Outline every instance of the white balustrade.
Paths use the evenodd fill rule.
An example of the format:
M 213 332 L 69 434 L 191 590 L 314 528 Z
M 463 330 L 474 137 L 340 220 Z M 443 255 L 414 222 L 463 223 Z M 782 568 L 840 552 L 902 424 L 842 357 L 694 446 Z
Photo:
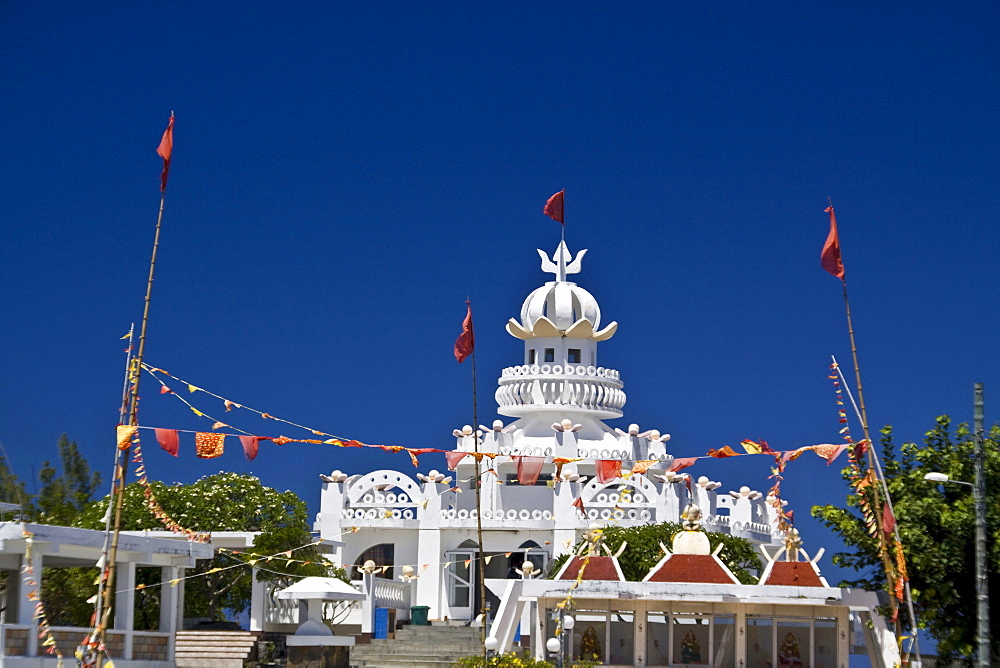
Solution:
M 546 364 L 509 367 L 503 370 L 495 397 L 501 413 L 514 415 L 538 409 L 557 407 L 564 409 L 581 409 L 602 418 L 621 417 L 626 398 L 618 371 L 602 367 L 566 366 L 551 366 Z

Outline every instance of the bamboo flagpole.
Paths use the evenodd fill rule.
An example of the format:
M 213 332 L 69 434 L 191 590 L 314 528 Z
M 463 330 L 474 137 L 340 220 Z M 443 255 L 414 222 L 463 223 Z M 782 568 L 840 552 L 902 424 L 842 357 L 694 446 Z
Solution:
M 128 371 L 129 387 L 127 406 L 127 426 L 138 427 L 139 382 L 145 346 L 155 268 L 165 204 L 165 193 L 172 154 L 173 140 L 174 112 L 172 112 L 157 151 L 164 161 L 161 177 L 161 195 L 147 282 L 140 332 L 138 350 Z M 113 493 L 114 513 L 110 544 L 105 565 L 103 600 L 97 610 L 104 609 L 100 617 L 95 619 L 99 650 L 106 646 L 106 635 L 109 624 L 117 565 L 118 546 L 125 495 L 125 479 L 129 458 L 123 454 L 113 473 Z M 131 440 L 116 445 L 121 452 L 131 450 Z
M 830 214 L 830 231 L 821 253 L 821 265 L 826 271 L 840 279 L 842 283 L 848 329 L 858 397 L 859 411 L 864 437 L 868 445 L 868 467 L 876 471 L 874 445 L 871 439 L 860 371 L 844 266 L 839 241 L 839 235 L 831 199 L 825 211 Z M 896 636 L 900 635 L 898 624 L 898 604 L 894 592 L 898 575 L 893 568 L 889 552 L 888 538 L 885 530 L 883 512 L 883 502 L 877 490 L 872 496 L 879 550 L 889 589 L 890 610 Z
M 458 363 L 463 363 L 465 359 L 471 355 L 472 363 L 472 409 L 473 414 L 472 433 L 474 440 L 474 457 L 476 465 L 476 474 L 473 478 L 475 486 L 477 538 L 478 548 L 475 569 L 480 602 L 481 630 L 481 641 L 484 663 L 487 657 L 485 645 L 487 624 L 487 614 L 484 569 L 485 564 L 482 525 L 481 487 L 482 483 L 482 459 L 479 455 L 480 436 L 478 427 L 475 342 L 470 300 L 466 299 L 467 313 L 462 326 L 462 331 L 454 344 L 454 354 Z

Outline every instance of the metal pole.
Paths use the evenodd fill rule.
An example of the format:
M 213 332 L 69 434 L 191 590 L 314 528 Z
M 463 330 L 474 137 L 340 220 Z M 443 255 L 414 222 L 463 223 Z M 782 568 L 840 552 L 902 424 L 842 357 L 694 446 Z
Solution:
M 975 446 L 974 455 L 975 477 L 974 481 L 976 585 L 977 613 L 977 658 L 976 665 L 982 668 L 986 668 L 991 665 L 991 648 L 987 565 L 985 460 L 984 427 L 984 395 L 982 383 L 975 383 L 974 388 L 974 416 Z

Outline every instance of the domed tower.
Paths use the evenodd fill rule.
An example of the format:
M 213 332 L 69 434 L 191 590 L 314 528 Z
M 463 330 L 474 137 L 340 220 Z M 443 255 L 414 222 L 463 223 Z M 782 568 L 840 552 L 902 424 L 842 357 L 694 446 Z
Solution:
M 601 313 L 598 303 L 588 291 L 567 280 L 567 275 L 579 273 L 586 250 L 580 251 L 574 259 L 563 241 L 551 259 L 539 249 L 542 270 L 554 274 L 554 279 L 527 295 L 520 312 L 520 320 L 510 319 L 506 328 L 510 334 L 524 342 L 523 365 L 504 368 L 496 395 L 499 414 L 522 419 L 516 423 L 528 435 L 552 433 L 551 424 L 565 418 L 581 423 L 592 439 L 611 432 L 600 420 L 621 417 L 626 398 L 618 371 L 598 365 L 597 344 L 611 338 L 619 327 L 615 321 L 601 328 Z

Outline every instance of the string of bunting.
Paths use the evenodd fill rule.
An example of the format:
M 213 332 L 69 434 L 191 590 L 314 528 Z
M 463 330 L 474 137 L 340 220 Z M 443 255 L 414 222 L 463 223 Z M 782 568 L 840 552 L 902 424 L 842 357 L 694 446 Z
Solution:
M 417 455 L 429 453 L 444 453 L 448 462 L 448 468 L 454 470 L 460 460 L 470 456 L 481 462 L 485 458 L 508 456 L 515 460 L 519 456 L 485 452 L 459 452 L 433 448 L 414 448 L 397 445 L 375 445 L 342 437 L 281 418 L 226 398 L 173 375 L 163 369 L 143 364 L 143 368 L 161 384 L 161 394 L 173 394 L 197 415 L 213 420 L 213 432 L 173 429 L 157 429 L 157 438 L 163 449 L 177 457 L 177 433 L 194 433 L 196 455 L 202 458 L 214 458 L 224 453 L 223 443 L 226 436 L 240 437 L 246 456 L 251 460 L 256 457 L 259 441 L 267 441 L 282 445 L 292 442 L 343 447 L 369 447 L 391 452 L 407 452 L 414 466 L 419 466 Z M 220 421 L 196 407 L 185 398 L 171 389 L 158 373 L 185 385 L 190 393 L 202 392 L 221 401 L 228 412 L 235 408 L 253 412 L 265 419 L 275 420 L 310 432 L 315 435 L 329 437 L 325 439 L 295 439 L 284 436 L 258 436 Z M 670 470 L 676 472 L 703 458 L 725 458 L 735 456 L 764 454 L 773 455 L 780 454 L 785 462 L 796 459 L 807 451 L 813 451 L 830 464 L 846 449 L 846 445 L 824 444 L 812 445 L 779 452 L 772 450 L 765 441 L 747 440 L 740 442 L 746 453 L 738 452 L 728 445 L 715 449 L 709 449 L 704 456 L 675 459 Z M 598 464 L 598 477 L 600 481 L 610 480 L 621 476 L 621 460 L 596 460 Z M 642 460 L 633 465 L 632 472 L 643 472 L 659 460 Z M 581 460 L 555 457 L 549 460 L 556 465 L 556 477 L 564 464 Z M 232 429 L 240 434 L 231 434 L 215 431 L 224 428 Z M 522 457 L 519 461 L 539 458 Z
M 22 522 L 22 536 L 25 540 L 25 551 L 22 569 L 22 580 L 27 592 L 26 599 L 35 602 L 35 606 L 32 617 L 38 621 L 38 632 L 37 636 L 46 653 L 57 656 L 57 667 L 62 668 L 64 656 L 59 649 L 41 599 L 38 583 L 32 564 L 33 533 Z
M 830 365 L 831 372 L 829 376 L 834 386 L 837 398 L 839 420 L 842 425 L 841 432 L 846 442 L 851 445 L 848 451 L 848 470 L 849 484 L 854 490 L 866 529 L 872 538 L 878 538 L 879 522 L 868 498 L 868 494 L 877 495 L 880 489 L 875 470 L 870 467 L 862 471 L 861 459 L 868 451 L 869 444 L 865 440 L 853 444 L 843 399 L 843 391 L 841 385 L 842 377 L 839 365 L 835 362 Z M 894 560 L 896 573 L 892 587 L 893 593 L 899 601 L 903 601 L 905 584 L 908 580 L 908 576 L 902 544 L 895 532 L 896 520 L 887 502 L 883 504 L 882 530 L 886 538 L 885 543 L 877 541 L 880 557 L 887 557 Z

